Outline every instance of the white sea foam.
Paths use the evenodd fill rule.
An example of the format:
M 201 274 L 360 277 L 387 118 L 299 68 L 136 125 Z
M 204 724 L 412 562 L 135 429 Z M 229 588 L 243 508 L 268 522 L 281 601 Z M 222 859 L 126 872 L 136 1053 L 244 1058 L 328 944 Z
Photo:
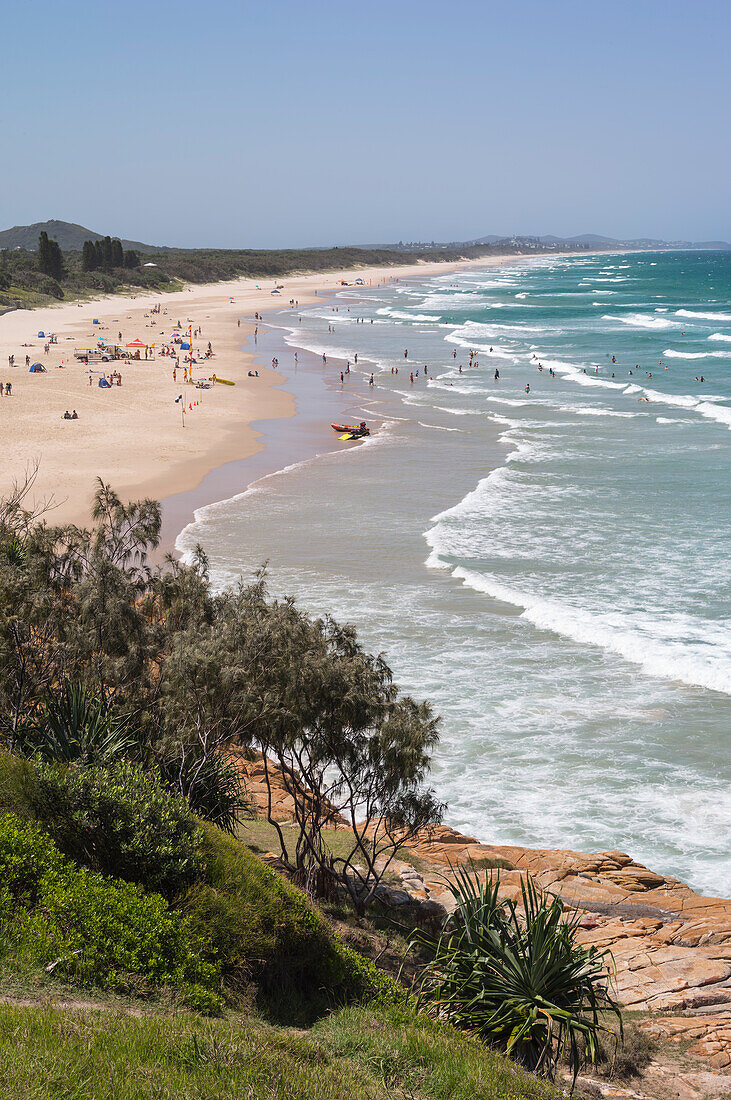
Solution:
M 620 315 L 603 315 L 602 320 L 616 321 L 637 328 L 642 328 L 650 330 L 673 329 L 680 329 L 684 327 L 678 322 L 674 322 L 664 317 L 659 317 L 649 314 L 639 312 Z
M 669 642 L 657 637 L 653 629 L 655 625 L 647 616 L 638 615 L 627 618 L 620 614 L 594 613 L 559 600 L 549 599 L 530 593 L 522 592 L 499 581 L 491 575 L 457 567 L 452 570 L 452 575 L 468 586 L 497 600 L 522 609 L 521 618 L 530 622 L 539 629 L 553 632 L 581 644 L 587 644 L 612 652 L 641 667 L 650 675 L 684 682 L 731 695 L 731 652 L 704 657 L 686 644 L 680 636 Z M 683 626 L 688 624 L 677 623 L 676 633 L 681 636 Z M 449 563 L 443 563 L 441 567 L 450 568 Z
M 714 333 L 708 336 L 708 340 L 722 342 L 731 342 L 731 335 L 720 333 Z
M 383 307 L 376 312 L 380 315 L 384 315 L 398 320 L 417 321 L 438 321 L 442 319 L 440 315 L 413 313 L 409 313 L 405 311 L 395 310 L 390 307 Z
M 671 358 L 689 360 L 701 359 L 708 358 L 711 353 L 705 352 L 688 352 L 678 351 L 674 349 L 666 349 L 662 354 L 664 358 Z
M 717 405 L 707 402 L 700 402 L 696 407 L 694 411 L 698 412 L 705 417 L 727 426 L 731 429 L 731 407 Z
M 598 406 L 592 406 L 588 405 L 582 406 L 563 405 L 555 406 L 560 411 L 571 413 L 575 415 L 603 417 L 618 418 L 635 418 L 640 415 L 639 413 L 609 409 Z
M 572 364 L 559 360 L 549 360 L 541 357 L 540 361 L 545 369 L 552 369 L 575 383 L 587 387 L 596 387 L 620 390 L 625 390 L 625 384 L 602 378 L 593 372 L 585 374 L 583 370 Z
M 520 336 L 527 333 L 536 334 L 543 334 L 550 333 L 558 334 L 561 330 L 557 328 L 543 325 L 493 323 L 468 321 L 454 330 L 455 334 L 466 339 L 477 339 L 481 337 L 488 337 L 495 332 L 511 333 Z
M 717 312 L 707 312 L 682 309 L 676 311 L 676 316 L 705 320 L 722 321 L 731 322 L 731 313 Z
M 418 422 L 419 426 L 429 429 L 452 432 L 458 432 L 463 434 L 464 430 L 457 428 L 453 428 L 441 425 L 429 424 L 419 421 Z
M 672 394 L 645 387 L 644 392 L 651 400 L 679 407 L 692 409 L 698 405 L 698 398 L 692 395 Z

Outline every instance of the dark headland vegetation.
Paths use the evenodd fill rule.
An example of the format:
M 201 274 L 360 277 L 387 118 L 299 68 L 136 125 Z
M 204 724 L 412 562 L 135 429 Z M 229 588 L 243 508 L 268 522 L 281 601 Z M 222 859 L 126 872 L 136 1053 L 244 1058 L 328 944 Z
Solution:
M 184 283 L 209 283 L 237 278 L 276 279 L 303 273 L 336 271 L 357 267 L 382 267 L 415 265 L 421 262 L 450 262 L 499 254 L 520 254 L 563 249 L 573 251 L 591 247 L 580 243 L 565 246 L 518 239 L 439 245 L 435 243 L 364 247 L 349 246 L 297 249 L 187 249 L 161 248 L 97 234 L 69 223 L 49 222 L 0 232 L 0 308 L 30 308 L 59 301 L 124 291 L 170 291 L 180 289 Z

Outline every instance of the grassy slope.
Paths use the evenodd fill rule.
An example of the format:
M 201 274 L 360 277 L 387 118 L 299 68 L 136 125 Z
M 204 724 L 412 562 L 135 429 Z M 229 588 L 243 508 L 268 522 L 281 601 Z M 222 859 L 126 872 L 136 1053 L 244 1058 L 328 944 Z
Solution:
M 109 1012 L 79 1012 L 0 1005 L 0 1096 L 5 1100 L 131 1100 L 144 1097 L 217 1100 L 232 1097 L 280 1100 L 393 1100 L 400 1097 L 423 1100 L 547 1100 L 558 1093 L 469 1039 L 397 1010 L 351 1008 L 327 1017 L 306 1035 L 267 1026 L 247 1017 L 208 1021 L 193 1015 L 137 1018 Z

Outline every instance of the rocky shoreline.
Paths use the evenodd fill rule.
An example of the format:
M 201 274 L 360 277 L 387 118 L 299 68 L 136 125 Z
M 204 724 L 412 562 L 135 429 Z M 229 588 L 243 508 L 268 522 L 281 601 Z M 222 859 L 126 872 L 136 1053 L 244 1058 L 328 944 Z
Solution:
M 507 897 L 520 897 L 521 880 L 528 875 L 539 888 L 560 896 L 568 905 L 583 912 L 581 940 L 612 951 L 616 997 L 626 1009 L 650 1014 L 639 1026 L 655 1038 L 681 1048 L 689 1055 L 689 1069 L 671 1073 L 661 1061 L 634 1091 L 591 1080 L 604 1095 L 639 1097 L 674 1096 L 684 1100 L 701 1100 L 731 1096 L 731 900 L 700 896 L 680 880 L 654 872 L 619 850 L 594 853 L 485 844 L 442 824 L 403 846 L 414 858 L 391 861 L 389 883 L 381 889 L 390 905 L 418 907 L 431 919 L 448 913 L 453 902 L 444 882 L 450 866 L 500 867 L 500 891 Z M 244 763 L 250 795 L 259 810 L 266 811 L 267 792 L 260 760 Z M 293 821 L 292 806 L 284 787 L 274 790 L 274 816 L 281 822 Z M 659 1091 L 643 1091 L 651 1080 Z

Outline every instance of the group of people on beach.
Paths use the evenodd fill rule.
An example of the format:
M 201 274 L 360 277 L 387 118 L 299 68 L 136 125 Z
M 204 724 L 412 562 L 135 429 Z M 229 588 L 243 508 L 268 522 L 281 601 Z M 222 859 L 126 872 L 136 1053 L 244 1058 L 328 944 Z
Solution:
M 99 388 L 109 388 L 122 385 L 122 376 L 119 371 L 115 370 L 108 375 L 102 374 L 99 376 L 97 384 Z M 93 376 L 94 372 L 89 371 L 89 386 L 93 386 Z

